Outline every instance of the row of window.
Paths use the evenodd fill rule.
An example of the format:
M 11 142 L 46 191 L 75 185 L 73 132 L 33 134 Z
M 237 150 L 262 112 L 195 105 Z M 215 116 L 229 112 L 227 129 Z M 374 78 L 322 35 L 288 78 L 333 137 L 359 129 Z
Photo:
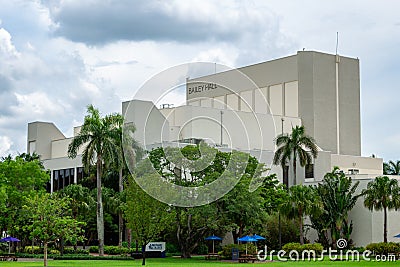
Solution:
M 84 172 L 83 167 L 78 167 L 77 169 L 77 173 L 75 174 L 75 168 L 69 168 L 65 169 L 53 170 L 53 191 L 57 191 L 62 189 L 69 185 L 74 183 L 75 181 L 75 176 L 76 174 L 76 180 L 79 181 L 84 177 Z

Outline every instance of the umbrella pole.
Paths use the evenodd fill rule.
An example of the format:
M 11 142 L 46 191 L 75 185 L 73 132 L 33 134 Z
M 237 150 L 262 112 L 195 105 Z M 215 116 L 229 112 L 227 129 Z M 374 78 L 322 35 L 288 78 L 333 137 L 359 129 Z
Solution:
M 9 243 L 9 255 L 11 253 L 10 246 L 11 242 L 7 242 Z
M 213 255 L 214 253 L 214 243 L 215 241 L 213 239 Z

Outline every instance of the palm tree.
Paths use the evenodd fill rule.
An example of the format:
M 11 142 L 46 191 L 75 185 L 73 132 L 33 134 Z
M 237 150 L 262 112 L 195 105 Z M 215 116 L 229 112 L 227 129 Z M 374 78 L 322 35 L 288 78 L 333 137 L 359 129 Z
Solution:
M 322 213 L 323 209 L 322 203 L 319 197 L 316 193 L 311 187 L 302 185 L 294 185 L 289 190 L 289 195 L 287 199 L 280 207 L 280 212 L 285 215 L 290 219 L 298 219 L 299 221 L 300 244 L 304 244 L 304 233 L 303 229 L 304 225 L 304 216 L 311 215 L 315 215 L 317 216 Z
M 368 183 L 367 188 L 361 192 L 365 195 L 364 206 L 371 210 L 384 210 L 384 242 L 387 243 L 387 210 L 396 209 L 400 207 L 400 190 L 397 179 L 390 179 L 386 176 L 377 176 L 375 180 Z
M 398 160 L 395 162 L 394 163 L 391 159 L 388 163 L 384 162 L 383 165 L 383 174 L 388 175 L 400 175 L 400 160 Z
M 85 116 L 84 121 L 79 134 L 74 137 L 68 148 L 68 156 L 72 158 L 76 158 L 79 148 L 84 147 L 82 162 L 86 170 L 88 171 L 91 164 L 96 163 L 97 199 L 96 216 L 97 214 L 97 228 L 99 247 L 99 255 L 104 256 L 104 226 L 101 181 L 103 164 L 107 166 L 114 160 L 120 161 L 121 156 L 118 152 L 118 145 L 116 142 L 120 134 L 119 127 L 122 124 L 123 118 L 120 114 L 114 114 L 108 115 L 102 118 L 100 115 L 99 110 L 94 108 L 93 105 L 89 105 L 87 109 L 88 115 Z
M 294 179 L 293 184 L 296 185 L 296 174 L 297 160 L 299 160 L 301 166 L 303 167 L 308 164 L 312 164 L 312 158 L 316 158 L 318 154 L 318 149 L 313 138 L 305 134 L 305 130 L 304 126 L 297 126 L 293 128 L 291 134 L 280 134 L 275 140 L 276 145 L 277 149 L 274 156 L 273 163 L 276 165 L 280 164 L 282 166 L 283 170 L 291 159 L 293 163 L 293 167 Z
M 118 246 L 122 247 L 123 228 L 124 224 L 123 215 L 123 192 L 124 188 L 123 177 L 124 169 L 128 169 L 127 168 L 125 160 L 133 160 L 135 162 L 131 162 L 131 166 L 135 165 L 136 162 L 143 157 L 144 151 L 140 146 L 140 144 L 133 138 L 133 134 L 136 130 L 136 127 L 132 124 L 127 124 L 123 125 L 122 123 L 118 125 L 119 135 L 116 141 L 118 148 L 118 153 L 120 153 L 120 161 L 115 161 L 115 167 L 118 171 L 118 175 L 119 177 L 118 181 L 119 195 L 119 204 L 117 208 L 118 212 L 118 226 L 119 230 L 118 239 Z M 134 153 L 134 155 L 128 155 L 128 159 L 125 158 L 125 153 Z M 123 149 L 129 147 L 129 149 L 125 150 Z
M 324 212 L 322 215 L 316 216 L 312 216 L 311 219 L 312 223 L 321 226 L 317 230 L 321 238 L 326 241 L 331 240 L 333 247 L 336 247 L 336 241 L 340 238 L 344 238 L 350 242 L 350 237 L 352 228 L 346 226 L 352 226 L 352 222 L 348 220 L 348 215 L 355 205 L 358 199 L 361 195 L 355 193 L 359 184 L 359 181 L 353 183 L 352 178 L 346 177 L 344 173 L 339 171 L 339 168 L 335 166 L 333 170 L 325 175 L 323 181 L 314 187 L 323 204 Z M 325 235 L 329 238 L 324 239 Z

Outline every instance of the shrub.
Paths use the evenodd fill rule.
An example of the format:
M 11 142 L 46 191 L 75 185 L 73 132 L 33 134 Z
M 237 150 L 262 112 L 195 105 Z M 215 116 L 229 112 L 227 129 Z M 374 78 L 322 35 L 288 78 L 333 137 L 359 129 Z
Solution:
M 97 247 L 99 246 L 92 246 L 89 248 L 89 252 L 92 253 L 98 253 L 99 248 Z
M 104 246 L 104 253 L 110 255 L 116 255 L 127 254 L 131 251 L 127 248 L 121 247 L 121 248 L 117 246 Z
M 176 245 L 172 243 L 166 243 L 166 252 L 169 253 L 173 254 L 180 253 L 180 251 Z
M 49 254 L 54 255 L 59 255 L 60 253 L 58 250 L 52 249 L 49 251 Z
M 55 255 L 54 260 L 133 260 L 133 258 L 132 257 L 122 256 L 105 256 L 101 257 L 88 255 L 65 255 L 63 256 L 56 256 Z
M 371 243 L 366 246 L 366 249 L 372 251 L 374 255 L 379 255 L 396 254 L 400 253 L 400 244 L 392 242 L 386 243 L 383 242 L 379 243 Z
M 323 246 L 319 243 L 313 243 L 311 244 L 305 244 L 301 247 L 303 247 L 303 251 L 306 250 L 312 250 L 316 252 L 317 254 L 321 254 L 323 249 Z
M 291 242 L 293 243 L 288 243 L 283 246 L 282 249 L 286 252 L 287 256 L 291 250 L 292 251 L 293 250 L 298 252 L 301 253 L 305 250 L 312 250 L 319 254 L 322 252 L 323 248 L 323 246 L 319 243 L 306 244 L 302 245 L 299 243 Z
M 72 254 L 87 255 L 89 254 L 89 251 L 81 249 L 76 249 L 76 250 L 72 247 L 65 247 L 63 251 L 63 254 L 67 254 L 68 255 Z
M 354 250 L 355 250 L 359 252 L 360 253 L 362 253 L 367 249 L 363 247 L 355 247 L 351 249 Z
M 115 255 L 128 254 L 131 250 L 125 247 L 121 247 L 121 248 L 117 246 L 104 246 L 104 253 L 110 255 Z M 92 246 L 89 248 L 89 252 L 92 253 L 98 253 L 98 246 Z
M 28 246 L 24 248 L 24 252 L 30 254 L 43 254 L 44 252 L 43 253 L 43 248 L 42 248 L 38 246 Z
M 293 242 L 285 244 L 282 248 L 286 253 L 287 254 L 292 250 L 298 251 L 300 254 L 303 250 L 301 245 L 300 244 L 300 243 Z
M 199 244 L 196 249 L 195 252 L 195 254 L 201 255 L 208 254 L 208 249 L 207 245 L 203 244 Z

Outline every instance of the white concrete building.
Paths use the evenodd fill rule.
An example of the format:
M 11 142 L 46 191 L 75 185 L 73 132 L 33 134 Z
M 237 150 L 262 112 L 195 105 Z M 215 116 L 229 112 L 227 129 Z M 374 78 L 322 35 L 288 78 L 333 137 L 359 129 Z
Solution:
M 361 156 L 360 89 L 359 59 L 310 51 L 299 51 L 295 55 L 193 79 L 186 79 L 186 105 L 170 108 L 158 108 L 151 102 L 136 99 L 122 103 L 122 112 L 126 122 L 133 122 L 136 126 L 135 138 L 147 148 L 169 145 L 173 146 L 204 140 L 222 150 L 236 149 L 246 151 L 255 156 L 275 173 L 282 182 L 291 185 L 291 175 L 287 168 L 284 172 L 280 167 L 271 165 L 275 148 L 274 139 L 279 133 L 290 133 L 293 125 L 304 125 L 308 134 L 314 137 L 319 148 L 319 155 L 313 164 L 296 170 L 298 183 L 311 184 L 322 180 L 325 173 L 337 166 L 355 180 L 361 180 L 361 189 L 375 177 L 382 174 L 382 159 Z M 80 155 L 75 159 L 68 159 L 67 148 L 72 138 L 66 138 L 53 123 L 33 122 L 28 125 L 27 149 L 29 153 L 36 151 L 44 162 L 45 167 L 51 170 L 51 191 L 57 190 L 73 182 L 77 182 L 83 175 Z M 360 199 L 351 214 L 355 226 L 352 237 L 357 246 L 382 241 L 383 237 L 382 215 L 376 211 L 372 213 L 365 209 Z M 400 218 L 397 213 L 390 212 L 388 237 L 400 233 L 400 228 L 394 221 Z M 80 128 L 76 128 L 74 134 L 78 132 Z

